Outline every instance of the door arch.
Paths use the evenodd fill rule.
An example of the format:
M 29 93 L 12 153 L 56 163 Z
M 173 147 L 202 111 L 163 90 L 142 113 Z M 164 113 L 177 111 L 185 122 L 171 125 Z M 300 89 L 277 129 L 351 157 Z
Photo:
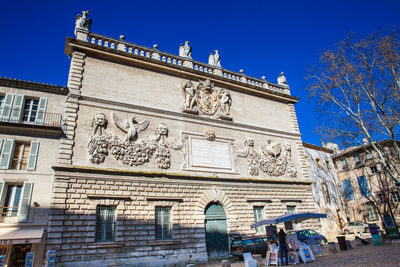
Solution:
M 207 253 L 210 258 L 217 257 L 225 256 L 229 254 L 228 241 L 227 231 L 226 214 L 224 209 L 222 205 L 216 202 L 211 202 L 213 203 L 208 204 L 205 210 L 205 219 L 206 241 Z

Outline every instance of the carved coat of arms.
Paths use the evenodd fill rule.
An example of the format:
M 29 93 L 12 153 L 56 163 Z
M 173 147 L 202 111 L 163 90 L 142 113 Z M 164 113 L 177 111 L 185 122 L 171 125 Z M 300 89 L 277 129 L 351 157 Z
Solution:
M 182 94 L 184 98 L 184 102 L 181 108 L 182 112 L 193 114 L 198 114 L 205 115 L 209 117 L 214 117 L 227 120 L 232 120 L 230 114 L 230 110 L 232 103 L 232 99 L 231 95 L 229 91 L 225 89 L 217 89 L 211 81 L 207 79 L 204 81 L 200 81 L 196 87 L 192 81 L 187 81 L 182 84 L 181 87 Z

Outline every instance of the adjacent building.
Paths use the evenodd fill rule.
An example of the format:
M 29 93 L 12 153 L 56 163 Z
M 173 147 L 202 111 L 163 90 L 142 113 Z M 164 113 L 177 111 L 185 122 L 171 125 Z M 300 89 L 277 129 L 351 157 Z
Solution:
M 41 266 L 41 261 L 45 247 L 54 173 L 52 166 L 56 164 L 59 142 L 63 135 L 64 125 L 62 118 L 64 103 L 69 90 L 64 87 L 5 78 L 0 78 L 0 207 L 0 266 L 23 266 L 27 256 L 33 260 L 36 266 Z
M 181 44 L 178 56 L 160 51 L 157 45 L 149 48 L 126 42 L 123 37 L 116 39 L 90 32 L 91 21 L 85 12 L 77 17 L 75 33 L 77 38 L 67 38 L 65 52 L 71 59 L 68 87 L 70 92 L 66 101 L 64 113 L 66 128 L 57 153 L 57 163 L 53 165 L 54 182 L 46 251 L 55 249 L 58 263 L 68 266 L 105 264 L 150 264 L 157 266 L 186 262 L 206 261 L 210 257 L 228 254 L 228 232 L 236 232 L 246 235 L 262 234 L 263 229 L 251 229 L 250 225 L 256 221 L 290 212 L 315 211 L 312 190 L 294 106 L 299 99 L 292 95 L 283 73 L 276 84 L 221 68 L 220 57 L 216 52 L 207 64 L 192 60 L 190 43 Z M 299 227 L 318 227 L 317 221 L 302 222 Z
M 328 144 L 331 148 L 322 147 L 303 142 L 305 152 L 308 162 L 309 176 L 312 180 L 313 184 L 313 193 L 318 212 L 326 214 L 327 218 L 320 221 L 321 225 L 320 232 L 327 237 L 334 237 L 342 233 L 342 229 L 346 220 L 346 215 L 343 208 L 343 201 L 340 194 L 340 190 L 339 181 L 336 174 L 336 170 L 332 161 L 332 156 L 334 156 L 336 152 L 332 144 Z
M 334 156 L 332 158 L 337 170 L 337 175 L 340 183 L 345 212 L 346 212 L 348 221 L 359 221 L 379 224 L 381 229 L 385 229 L 382 220 L 384 214 L 390 214 L 389 205 L 392 209 L 393 215 L 398 224 L 400 221 L 400 211 L 398 207 L 400 200 L 399 186 L 397 185 L 377 159 L 377 154 L 369 142 L 362 145 L 350 147 L 341 151 Z M 392 157 L 393 153 L 391 141 L 382 141 L 377 144 L 385 153 L 387 157 Z M 391 160 L 395 160 L 395 155 Z

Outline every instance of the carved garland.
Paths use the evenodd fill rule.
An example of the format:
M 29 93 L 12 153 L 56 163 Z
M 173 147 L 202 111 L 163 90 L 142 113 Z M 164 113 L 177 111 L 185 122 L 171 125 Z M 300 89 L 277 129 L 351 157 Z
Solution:
M 287 173 L 291 177 L 297 177 L 297 171 L 293 162 L 291 158 L 291 145 L 285 142 L 280 143 L 268 141 L 266 146 L 260 146 L 261 153 L 256 151 L 254 145 L 254 140 L 250 138 L 246 138 L 244 144 L 246 147 L 246 149 L 237 153 L 237 157 L 242 157 L 247 159 L 248 169 L 248 173 L 251 175 L 258 175 L 260 170 L 269 175 L 274 176 L 281 176 Z
M 89 139 L 88 146 L 89 160 L 93 163 L 98 164 L 103 163 L 110 152 L 114 157 L 125 165 L 135 166 L 142 165 L 150 161 L 151 157 L 155 154 L 155 162 L 159 168 L 166 169 L 170 168 L 170 148 L 176 150 L 180 150 L 183 146 L 169 142 L 168 137 L 168 128 L 164 123 L 160 123 L 156 129 L 156 135 L 148 140 L 138 139 L 138 134 L 147 129 L 150 122 L 147 119 L 139 123 L 132 115 L 131 120 L 126 120 L 124 124 L 113 112 L 112 117 L 114 125 L 126 134 L 124 140 L 120 139 L 117 135 L 109 133 L 106 129 L 108 122 L 106 115 L 102 113 L 97 113 L 94 119 L 94 128 L 92 136 Z

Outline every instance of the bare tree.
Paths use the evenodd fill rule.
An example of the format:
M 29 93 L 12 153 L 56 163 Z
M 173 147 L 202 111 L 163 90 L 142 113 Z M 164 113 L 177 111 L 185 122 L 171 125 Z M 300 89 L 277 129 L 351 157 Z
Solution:
M 398 141 L 400 137 L 400 45 L 399 34 L 395 31 L 388 32 L 381 31 L 356 41 L 353 34 L 349 34 L 345 40 L 339 43 L 336 49 L 327 51 L 322 54 L 320 60 L 320 65 L 310 70 L 308 76 L 310 83 L 307 88 L 309 95 L 318 101 L 317 109 L 321 120 L 317 131 L 323 138 L 334 141 L 346 146 L 353 145 L 359 145 L 365 148 L 365 152 L 375 159 L 384 169 L 396 185 L 400 185 L 399 179 L 400 175 L 400 147 Z M 383 140 L 389 140 L 391 149 L 385 149 L 386 142 L 378 142 Z

